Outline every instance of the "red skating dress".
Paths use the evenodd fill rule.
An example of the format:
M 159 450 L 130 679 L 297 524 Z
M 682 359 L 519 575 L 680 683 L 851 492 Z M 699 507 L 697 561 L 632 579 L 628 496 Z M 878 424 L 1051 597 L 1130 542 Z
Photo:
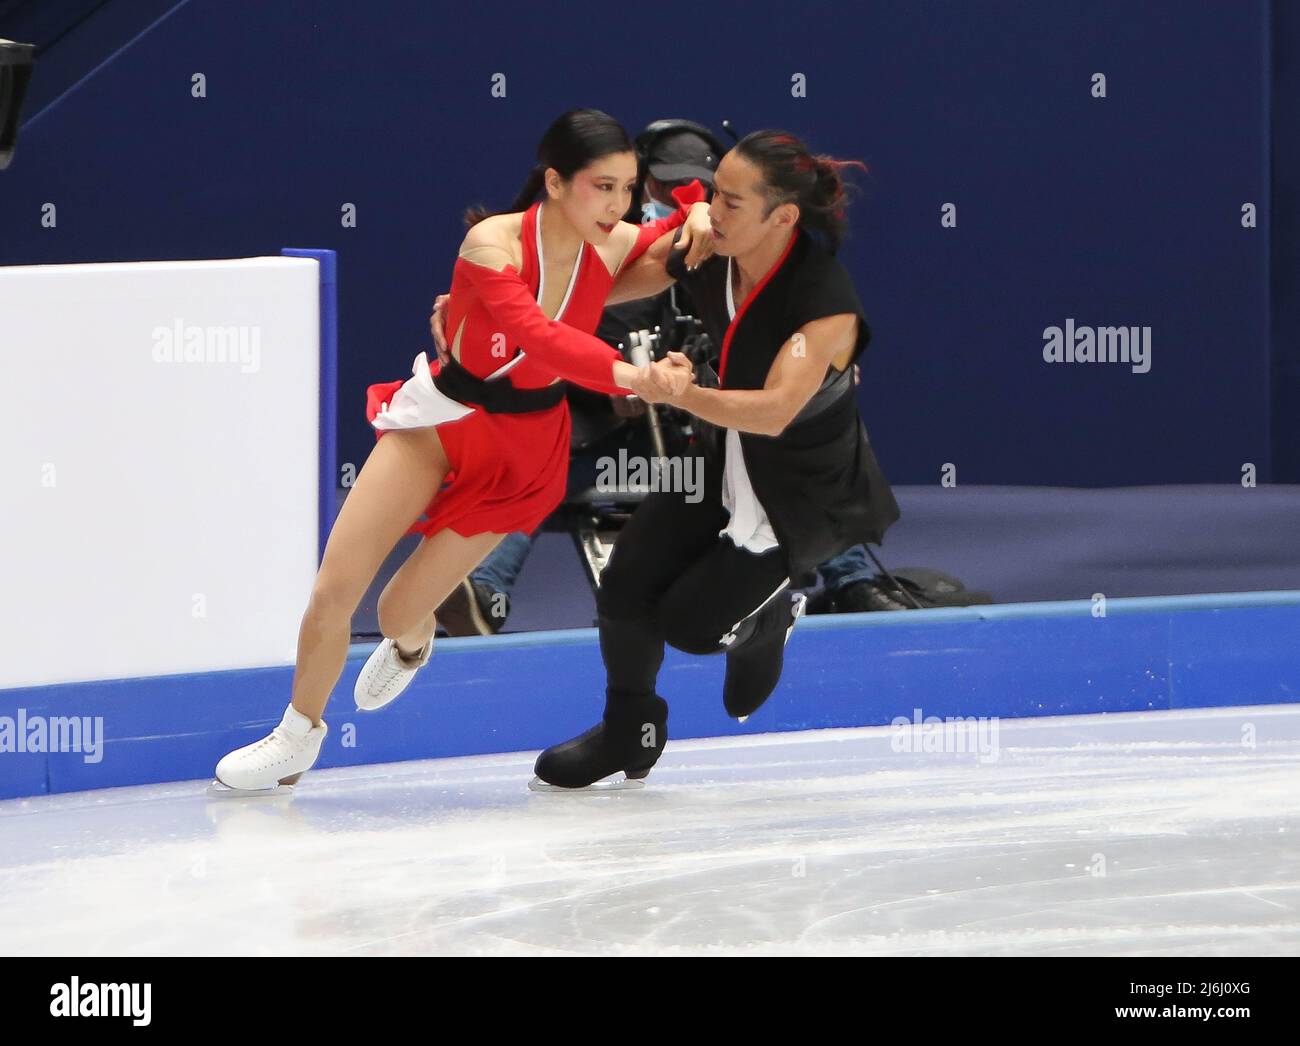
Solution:
M 527 413 L 492 413 L 475 404 L 461 404 L 438 393 L 430 383 L 441 367 L 422 353 L 415 360 L 412 379 L 369 385 L 365 410 L 379 440 L 389 429 L 435 426 L 451 467 L 443 485 L 407 533 L 431 535 L 447 526 L 462 536 L 535 530 L 560 504 L 566 492 L 570 450 L 570 419 L 567 401 Z M 614 279 L 595 249 L 584 240 L 556 320 L 548 319 L 540 307 L 544 269 L 538 218 L 543 200 L 525 211 L 521 227 L 523 272 L 509 266 L 500 271 L 457 258 L 444 323 L 450 342 L 464 321 L 459 363 L 476 378 L 510 382 L 517 390 L 546 388 L 557 376 L 605 394 L 627 395 L 627 390 L 612 382 L 612 363 L 621 356 L 594 335 Z M 678 213 L 643 226 L 623 265 L 625 269 L 666 232 L 681 226 L 691 203 L 705 200 L 704 188 L 697 181 L 672 193 L 679 205 Z

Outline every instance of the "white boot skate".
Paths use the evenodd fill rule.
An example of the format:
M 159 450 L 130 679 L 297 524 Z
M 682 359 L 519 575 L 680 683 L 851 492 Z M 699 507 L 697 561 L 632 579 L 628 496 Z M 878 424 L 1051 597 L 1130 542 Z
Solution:
M 403 692 L 419 669 L 427 663 L 432 653 L 433 641 L 431 636 L 416 661 L 408 661 L 401 656 L 394 640 L 386 638 L 376 647 L 361 670 L 354 688 L 354 699 L 358 709 L 368 711 L 376 710 L 391 702 Z
M 223 797 L 265 796 L 289 794 L 292 786 L 316 761 L 328 728 L 324 722 L 314 728 L 309 717 L 299 712 L 290 705 L 278 726 L 266 738 L 231 752 L 221 759 L 216 768 L 216 780 L 209 788 L 209 795 Z

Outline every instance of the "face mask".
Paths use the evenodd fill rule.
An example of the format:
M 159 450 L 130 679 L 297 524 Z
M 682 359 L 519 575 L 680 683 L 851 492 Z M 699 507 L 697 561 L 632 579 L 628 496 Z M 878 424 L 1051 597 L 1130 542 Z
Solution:
M 676 213 L 676 209 L 663 204 L 653 198 L 642 205 L 642 223 L 647 224 Z

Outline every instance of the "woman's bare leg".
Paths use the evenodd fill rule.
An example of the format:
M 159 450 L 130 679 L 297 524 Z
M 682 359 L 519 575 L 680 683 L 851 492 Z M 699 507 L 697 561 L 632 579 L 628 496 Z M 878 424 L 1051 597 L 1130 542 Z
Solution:
M 435 428 L 388 431 L 374 446 L 345 501 L 329 535 L 323 558 L 300 629 L 292 694 L 292 706 L 317 724 L 342 671 L 350 641 L 352 616 L 384 560 L 437 492 L 450 466 Z
M 401 653 L 411 655 L 417 654 L 432 637 L 436 627 L 435 610 L 479 563 L 504 539 L 506 533 L 486 533 L 465 537 L 445 527 L 425 539 L 389 581 L 378 600 L 379 625 L 382 634 L 395 641 Z

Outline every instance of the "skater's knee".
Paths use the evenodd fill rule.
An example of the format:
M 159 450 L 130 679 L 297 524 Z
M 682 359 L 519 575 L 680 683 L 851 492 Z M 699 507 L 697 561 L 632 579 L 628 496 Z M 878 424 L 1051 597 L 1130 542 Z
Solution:
M 381 634 L 394 639 L 418 630 L 425 624 L 433 624 L 434 610 L 428 608 L 426 600 L 415 603 L 410 597 L 398 590 L 386 587 L 377 601 L 377 617 Z
M 404 602 L 393 595 L 386 599 L 381 594 L 376 609 L 380 633 L 390 639 L 399 639 L 406 635 L 434 630 L 434 613 L 422 602 L 419 607 L 413 607 L 409 599 Z
M 627 572 L 619 569 L 612 561 L 602 573 L 596 595 L 597 610 L 600 616 L 613 619 L 628 619 L 644 616 L 648 608 L 645 599 L 639 595 L 633 580 Z
M 687 654 L 701 656 L 719 653 L 723 649 L 719 644 L 717 636 L 708 636 L 684 630 L 665 633 L 666 642 L 677 650 Z
M 341 579 L 330 577 L 323 574 L 318 576 L 310 597 L 305 617 L 320 623 L 330 623 L 340 619 L 350 620 L 360 600 L 360 595 L 355 586 Z
M 666 642 L 682 652 L 694 655 L 706 655 L 720 652 L 719 634 L 672 600 L 666 600 L 658 606 L 656 613 L 657 622 Z

